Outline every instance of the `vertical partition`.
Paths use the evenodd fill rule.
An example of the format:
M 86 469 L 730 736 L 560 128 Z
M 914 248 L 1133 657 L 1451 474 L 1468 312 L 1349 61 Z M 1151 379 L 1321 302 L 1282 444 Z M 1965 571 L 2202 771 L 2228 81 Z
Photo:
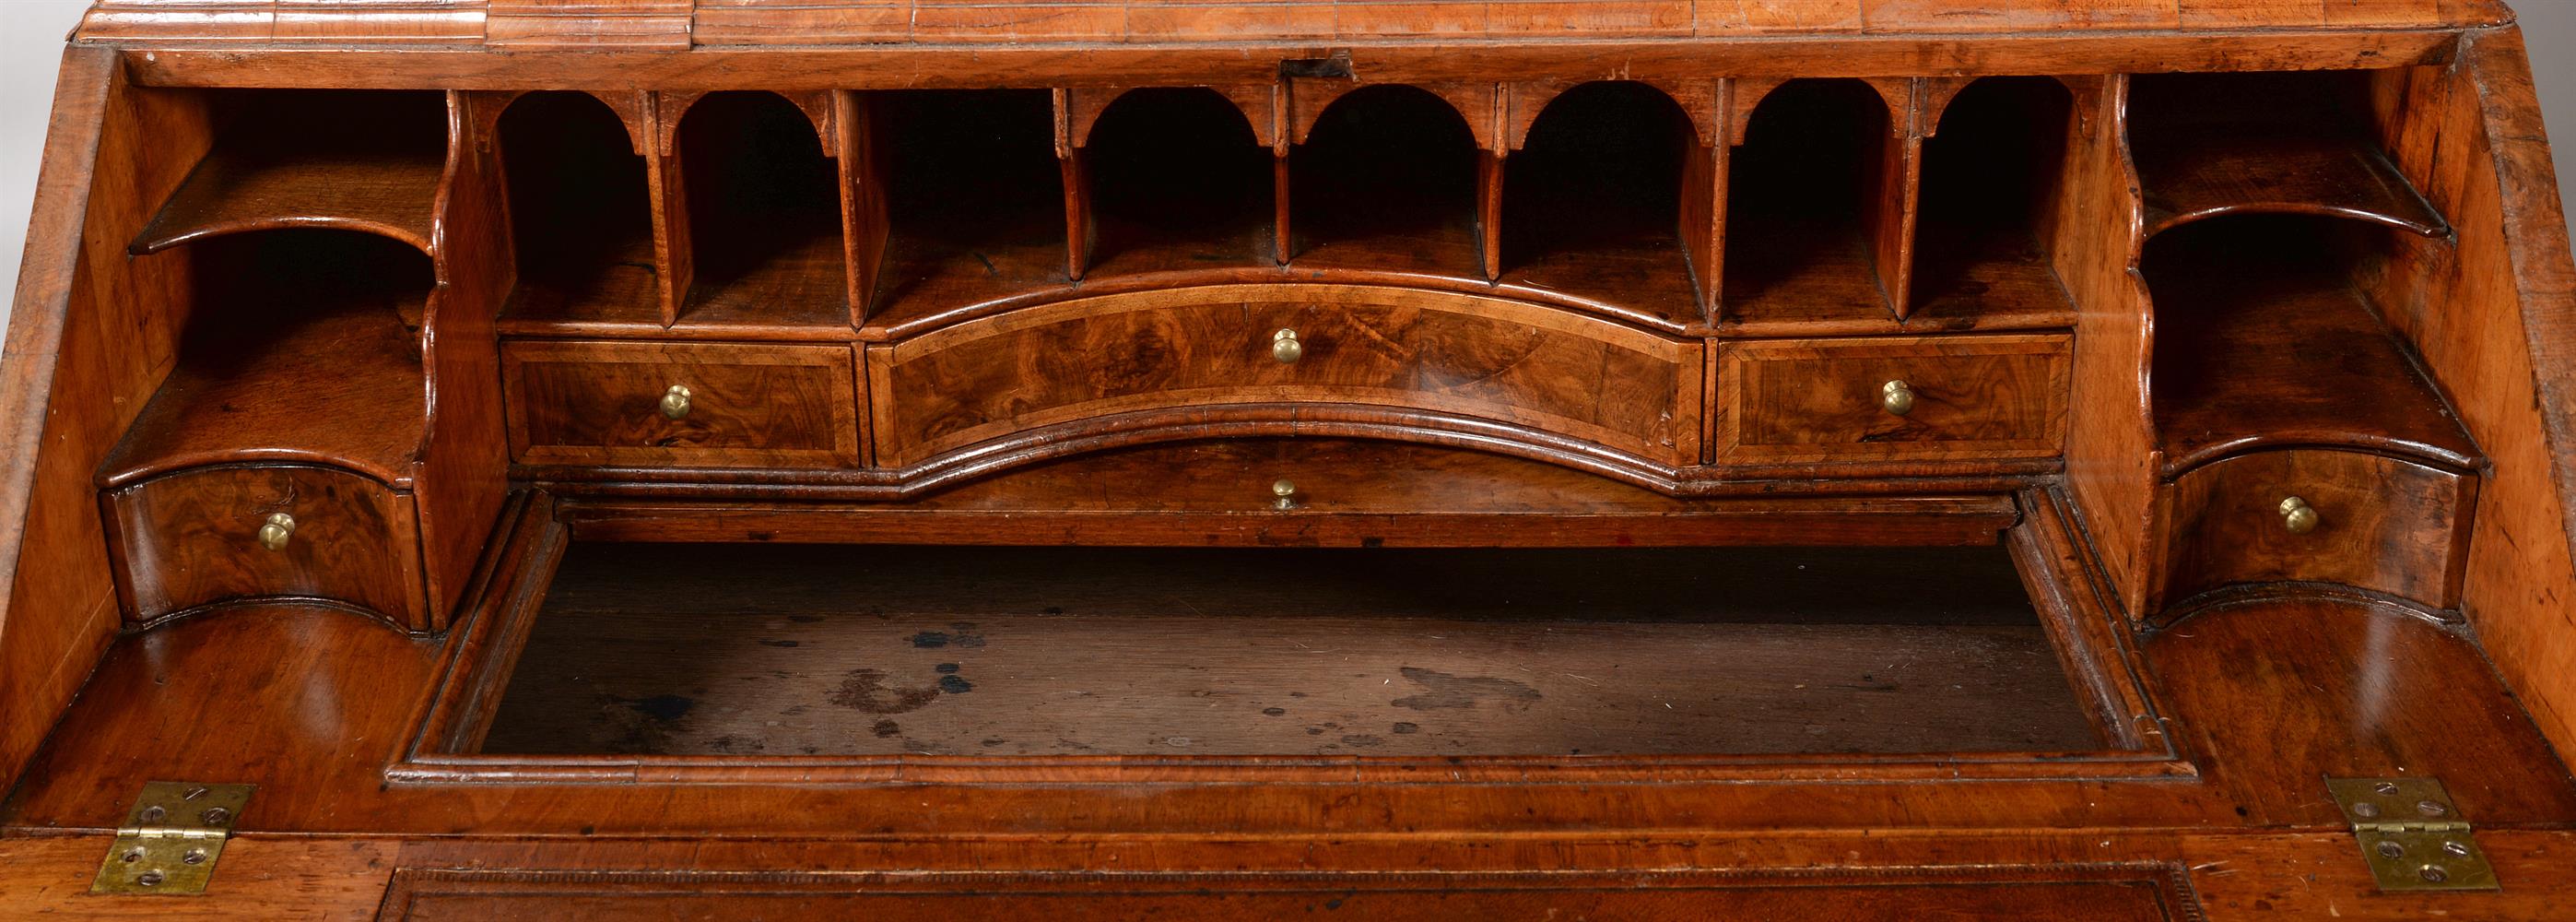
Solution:
M 1200 87 L 1138 88 L 1119 93 L 1077 139 L 1074 151 L 1089 182 L 1086 221 L 1076 225 L 1087 240 L 1091 266 L 1106 274 L 1133 275 L 1160 271 L 1275 266 L 1273 157 L 1238 104 L 1213 89 Z
M 686 201 L 695 268 L 681 317 L 700 322 L 774 323 L 793 326 L 839 325 L 848 317 L 839 171 L 830 160 L 838 148 L 827 144 L 814 119 L 789 98 L 763 92 L 721 92 L 706 95 L 687 108 L 677 124 L 675 145 L 687 176 Z
M 1887 264 L 1882 228 L 1903 215 L 1906 131 L 1891 117 L 1888 99 L 1869 82 L 1847 79 L 1793 79 L 1766 91 L 1746 83 L 1734 105 L 1750 115 L 1739 120 L 1730 169 L 1721 324 L 1793 323 L 1822 318 L 1891 318 L 1894 268 Z

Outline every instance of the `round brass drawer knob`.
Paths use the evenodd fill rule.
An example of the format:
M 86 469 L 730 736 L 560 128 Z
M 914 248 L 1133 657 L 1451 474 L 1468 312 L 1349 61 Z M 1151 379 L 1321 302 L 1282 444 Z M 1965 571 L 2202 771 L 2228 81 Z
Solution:
M 268 515 L 256 534 L 261 547 L 273 552 L 281 551 L 288 546 L 297 526 L 295 519 L 287 513 L 281 512 Z
M 1299 505 L 1295 498 L 1298 490 L 1297 485 L 1291 480 L 1283 478 L 1275 481 L 1271 486 L 1271 491 L 1274 498 L 1274 508 L 1285 510 L 1296 509 Z
M 662 396 L 659 403 L 659 411 L 665 418 L 676 421 L 683 419 L 691 412 L 693 395 L 690 389 L 684 385 L 672 384 Z
M 2321 517 L 2317 510 L 2301 497 L 2290 496 L 2283 499 L 2278 506 L 2286 530 L 2293 534 L 2307 534 L 2316 529 L 2321 522 Z
M 1271 343 L 1271 357 L 1278 362 L 1284 364 L 1297 362 L 1303 355 L 1303 347 L 1298 334 L 1294 329 L 1280 329 L 1274 333 Z
M 1909 383 L 1901 379 L 1888 381 L 1882 384 L 1880 405 L 1885 412 L 1898 416 L 1904 416 L 1910 413 L 1916 402 L 1916 395 Z

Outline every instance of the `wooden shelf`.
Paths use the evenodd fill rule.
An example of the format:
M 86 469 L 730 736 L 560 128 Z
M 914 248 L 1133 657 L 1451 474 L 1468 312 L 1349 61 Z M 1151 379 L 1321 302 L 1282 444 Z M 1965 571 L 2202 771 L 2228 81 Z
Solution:
M 2389 159 L 2365 121 L 2370 110 L 2364 75 L 2351 72 L 2157 75 L 2134 78 L 2131 138 L 2144 201 L 2147 236 L 2192 221 L 2229 213 L 2290 213 L 2338 216 L 2377 222 L 2429 237 L 2448 236 L 2449 225 Z
M 189 253 L 203 280 L 178 363 L 98 471 L 101 486 L 112 487 L 201 464 L 256 461 L 328 464 L 353 470 L 399 487 L 408 487 L 424 433 L 426 392 L 418 332 L 402 319 L 418 315 L 431 285 L 427 258 L 390 241 L 338 231 L 290 230 L 232 237 L 197 244 Z
M 1754 110 L 1733 155 L 1726 223 L 1726 248 L 1718 314 L 1719 326 L 1881 318 L 1892 324 L 1897 318 L 1880 277 L 1872 234 L 1873 218 L 1884 205 L 1883 166 L 1889 134 L 1886 104 L 1874 88 L 1857 80 L 1793 80 L 1772 91 Z
M 445 162 L 445 115 L 443 94 L 416 92 L 247 90 L 216 93 L 212 104 L 223 124 L 213 148 L 131 244 L 130 251 L 140 256 L 213 235 L 289 227 L 336 227 L 386 235 L 425 251 L 431 248 L 434 211 Z
M 2346 230 L 2384 233 L 2327 219 L 2288 216 L 2226 218 L 2158 239 L 2142 264 L 2155 304 L 2157 336 L 2150 382 L 2156 427 L 2170 477 L 2228 455 L 2267 447 L 2340 446 L 2407 456 L 2459 470 L 2475 469 L 2481 456 L 2449 406 L 2353 281 L 2362 273 Z

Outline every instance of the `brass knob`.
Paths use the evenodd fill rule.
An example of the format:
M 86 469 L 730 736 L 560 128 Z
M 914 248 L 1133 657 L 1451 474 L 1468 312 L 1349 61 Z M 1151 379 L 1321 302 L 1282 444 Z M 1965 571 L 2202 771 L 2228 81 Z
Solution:
M 288 545 L 297 525 L 295 519 L 287 513 L 281 512 L 268 515 L 257 533 L 258 540 L 262 547 L 272 552 L 281 551 Z
M 2294 495 L 2285 498 L 2279 503 L 2278 510 L 2282 516 L 2285 529 L 2292 534 L 2306 534 L 2316 529 L 2321 522 L 2321 517 L 2317 510 L 2302 498 Z
M 676 421 L 685 418 L 691 410 L 693 393 L 684 385 L 672 384 L 661 398 L 659 405 L 660 412 L 665 418 Z
M 1271 345 L 1271 355 L 1274 360 L 1283 364 L 1294 363 L 1302 357 L 1303 347 L 1298 334 L 1294 329 L 1280 329 L 1274 333 Z
M 1295 509 L 1299 505 L 1294 498 L 1297 492 L 1297 486 L 1293 481 L 1283 478 L 1275 481 L 1270 488 L 1274 498 L 1274 507 L 1281 510 Z
M 1881 406 L 1887 413 L 1898 416 L 1905 416 L 1914 408 L 1916 400 L 1915 393 L 1908 382 L 1900 379 L 1885 382 L 1881 389 Z

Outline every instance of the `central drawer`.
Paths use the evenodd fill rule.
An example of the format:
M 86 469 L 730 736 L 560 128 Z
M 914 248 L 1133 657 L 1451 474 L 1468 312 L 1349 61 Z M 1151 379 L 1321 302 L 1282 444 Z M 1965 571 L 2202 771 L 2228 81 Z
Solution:
M 855 466 L 860 459 L 851 349 L 841 346 L 520 341 L 503 347 L 509 442 L 514 459 L 529 464 L 823 468 Z
M 1562 311 L 1491 298 L 1428 292 L 1307 286 L 1240 286 L 1223 289 L 1096 298 L 1026 309 L 868 349 L 868 372 L 880 463 L 900 466 L 1013 433 L 1115 414 L 1189 407 L 1212 408 L 1192 423 L 1293 418 L 1295 404 L 1352 404 L 1426 411 L 1406 423 L 1438 428 L 1450 417 L 1469 417 L 1577 439 L 1667 465 L 1695 464 L 1700 452 L 1701 346 Z

